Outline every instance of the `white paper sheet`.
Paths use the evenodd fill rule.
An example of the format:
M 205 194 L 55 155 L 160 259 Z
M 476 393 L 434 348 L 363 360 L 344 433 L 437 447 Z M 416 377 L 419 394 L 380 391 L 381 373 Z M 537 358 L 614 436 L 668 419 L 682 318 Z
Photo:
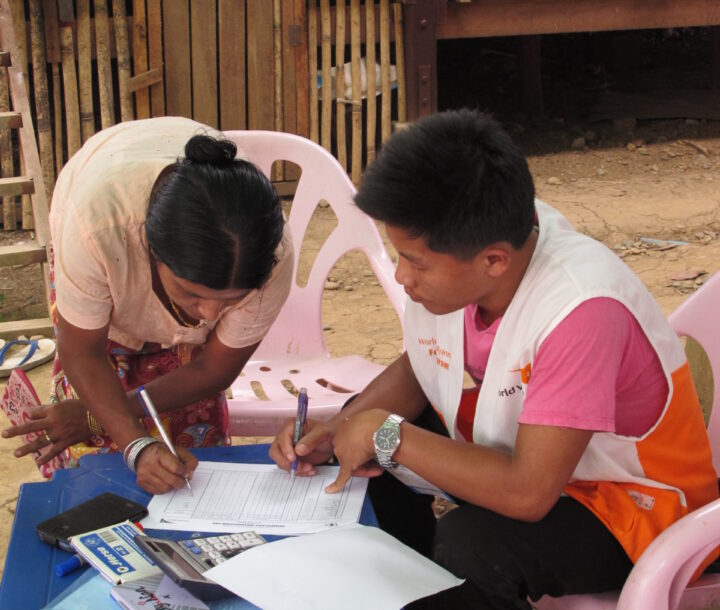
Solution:
M 276 541 L 250 549 L 207 571 L 203 575 L 265 610 L 336 610 L 341 607 L 345 610 L 397 610 L 412 601 L 457 585 L 463 582 L 441 567 L 377 528 L 355 524 L 327 532 Z
M 235 532 L 250 529 L 262 534 L 292 535 L 318 532 L 358 522 L 367 486 L 367 478 L 352 478 L 341 492 L 328 495 L 323 489 L 337 478 L 338 466 L 319 466 L 314 477 L 293 477 L 273 465 L 243 464 L 216 462 L 200 462 L 192 478 L 192 494 L 185 488 L 152 497 L 148 507 L 150 515 L 141 522 L 146 529 L 162 529 L 215 532 Z
M 417 493 L 422 494 L 438 496 L 444 498 L 449 501 L 455 502 L 446 492 L 429 482 L 422 477 L 418 475 L 413 471 L 402 465 L 396 467 L 387 471 L 403 483 Z

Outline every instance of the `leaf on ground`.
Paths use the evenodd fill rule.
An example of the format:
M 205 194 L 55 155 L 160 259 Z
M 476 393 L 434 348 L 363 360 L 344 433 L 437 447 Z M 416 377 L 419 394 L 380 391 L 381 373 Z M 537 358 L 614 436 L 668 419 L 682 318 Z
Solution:
M 669 280 L 676 281 L 691 280 L 696 278 L 707 273 L 707 271 L 703 270 L 694 269 L 676 273 L 669 276 Z
M 710 157 L 710 153 L 708 149 L 702 145 L 693 141 L 689 140 L 680 140 L 680 142 L 692 148 L 701 153 L 706 157 Z

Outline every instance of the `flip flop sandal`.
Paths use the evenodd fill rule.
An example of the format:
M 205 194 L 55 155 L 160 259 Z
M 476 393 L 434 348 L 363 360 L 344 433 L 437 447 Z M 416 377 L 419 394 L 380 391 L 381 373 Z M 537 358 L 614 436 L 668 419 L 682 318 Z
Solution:
M 45 338 L 31 340 L 25 339 L 19 339 L 6 342 L 0 350 L 0 379 L 9 376 L 12 371 L 17 368 L 24 371 L 31 369 L 52 359 L 55 353 L 56 345 L 54 340 Z
M 10 375 L 0 401 L 0 408 L 5 414 L 13 426 L 31 421 L 31 414 L 34 409 L 42 404 L 35 389 L 25 373 L 16 368 Z M 50 478 L 55 470 L 63 468 L 67 465 L 69 451 L 65 451 L 48 462 L 37 467 L 45 478 Z M 25 444 L 45 436 L 44 431 L 26 433 L 20 436 Z M 40 457 L 52 449 L 49 444 L 36 451 L 35 458 Z

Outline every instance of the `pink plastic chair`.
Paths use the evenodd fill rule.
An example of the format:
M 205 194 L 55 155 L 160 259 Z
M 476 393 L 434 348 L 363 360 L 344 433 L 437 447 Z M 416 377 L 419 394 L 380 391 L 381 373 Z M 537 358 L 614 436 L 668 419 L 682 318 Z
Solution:
M 387 253 L 375 223 L 353 204 L 355 188 L 336 159 L 320 146 L 305 138 L 280 132 L 258 131 L 228 131 L 223 135 L 236 143 L 243 154 L 269 176 L 273 161 L 284 160 L 297 164 L 302 171 L 289 216 L 289 223 L 295 248 L 295 276 L 288 299 L 271 329 L 230 389 L 233 397 L 229 399 L 230 429 L 232 435 L 274 435 L 287 418 L 295 416 L 297 405 L 296 390 L 306 386 L 309 398 L 309 418 L 330 419 L 351 395 L 360 391 L 385 368 L 359 356 L 331 357 L 323 335 L 321 315 L 323 289 L 334 264 L 348 251 L 357 249 L 364 252 L 402 323 L 405 295 L 394 279 L 395 268 Z M 339 222 L 316 255 L 306 286 L 297 284 L 297 268 L 304 236 L 312 215 L 321 199 L 328 202 Z
M 693 573 L 712 550 L 720 544 L 720 500 L 716 500 L 684 517 L 659 535 L 646 550 L 635 565 L 618 597 L 617 593 L 594 595 L 568 596 L 557 598 L 544 597 L 535 604 L 539 610 L 706 610 L 714 603 L 720 603 L 720 574 L 703 574 L 695 583 L 687 584 Z M 716 273 L 709 281 L 671 314 L 669 320 L 678 335 L 691 337 L 703 346 L 711 365 L 714 383 L 712 407 L 708 427 L 715 469 L 720 473 L 720 315 L 717 310 L 720 299 L 720 273 Z

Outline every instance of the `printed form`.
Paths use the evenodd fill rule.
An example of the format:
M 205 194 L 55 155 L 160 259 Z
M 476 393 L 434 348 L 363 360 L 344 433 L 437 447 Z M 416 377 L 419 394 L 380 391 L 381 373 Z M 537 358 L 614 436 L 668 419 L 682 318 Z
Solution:
M 230 533 L 245 530 L 253 530 L 260 534 L 294 535 L 319 532 L 359 521 L 368 482 L 366 478 L 352 477 L 341 492 L 329 494 L 323 490 L 338 476 L 339 466 L 319 466 L 314 477 L 291 477 L 289 473 L 269 464 L 244 464 L 201 461 L 192 477 L 192 493 L 185 488 L 154 496 L 149 503 L 149 516 L 142 520 L 143 528 Z

